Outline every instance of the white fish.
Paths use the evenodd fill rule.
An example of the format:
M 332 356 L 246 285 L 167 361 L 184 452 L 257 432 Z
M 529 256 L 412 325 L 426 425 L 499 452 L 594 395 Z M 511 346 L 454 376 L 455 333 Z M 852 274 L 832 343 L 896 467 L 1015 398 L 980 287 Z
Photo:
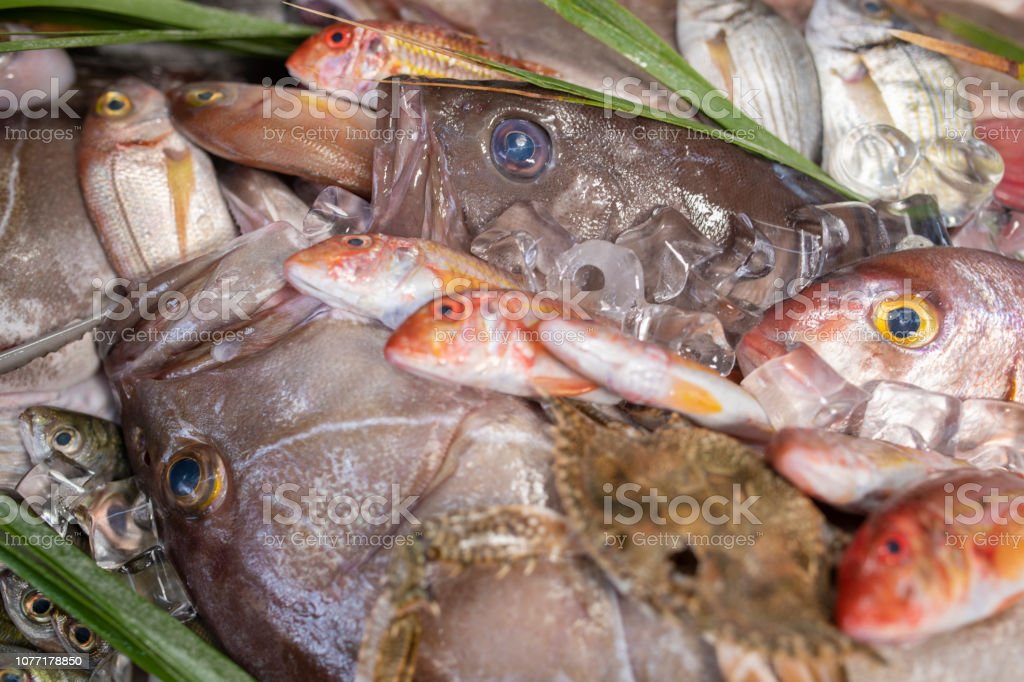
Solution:
M 820 152 L 822 129 L 820 95 L 813 58 L 800 32 L 760 0 L 740 0 L 721 2 L 714 0 L 678 0 L 677 37 L 680 50 L 689 63 L 717 88 L 725 92 L 748 115 L 807 157 L 815 160 Z
M 889 29 L 916 30 L 913 26 L 896 16 L 888 5 L 880 0 L 817 0 L 807 23 L 807 41 L 813 54 L 821 87 L 824 127 L 824 167 L 835 176 L 832 153 L 850 130 L 866 124 L 884 124 L 896 127 L 918 144 L 940 137 L 968 138 L 974 132 L 968 102 L 955 89 L 960 76 L 950 61 L 944 57 L 891 37 Z

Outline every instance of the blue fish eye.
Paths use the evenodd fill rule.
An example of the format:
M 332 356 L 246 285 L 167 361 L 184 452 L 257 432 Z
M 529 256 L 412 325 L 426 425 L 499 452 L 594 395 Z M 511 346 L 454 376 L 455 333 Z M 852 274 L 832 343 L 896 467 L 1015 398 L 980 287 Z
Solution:
M 69 445 L 72 439 L 72 435 L 67 431 L 61 431 L 56 434 L 54 438 L 55 443 L 61 446 L 65 446 Z
M 4 672 L 0 678 L 0 682 L 22 682 L 23 678 L 22 674 L 18 672 Z
M 546 130 L 538 124 L 524 119 L 506 119 L 497 125 L 492 133 L 491 144 L 492 161 L 501 173 L 507 177 L 517 180 L 532 180 L 541 175 L 550 164 L 552 157 L 552 144 L 550 136 Z
M 172 464 L 168 472 L 167 479 L 172 493 L 178 497 L 187 497 L 195 493 L 200 481 L 201 473 L 200 463 L 192 457 L 182 457 Z
M 870 14 L 876 14 L 883 11 L 883 7 L 881 3 L 872 1 L 867 1 L 869 2 L 865 2 L 863 6 L 866 12 Z
M 916 335 L 920 332 L 922 324 L 920 316 L 918 312 L 908 307 L 902 307 L 893 310 L 888 314 L 887 321 L 889 332 L 892 336 L 898 339 L 904 340 Z

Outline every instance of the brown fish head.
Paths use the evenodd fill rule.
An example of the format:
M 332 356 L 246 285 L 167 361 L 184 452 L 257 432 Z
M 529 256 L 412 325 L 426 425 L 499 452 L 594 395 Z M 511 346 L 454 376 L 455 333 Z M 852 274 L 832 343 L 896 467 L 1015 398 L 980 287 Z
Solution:
M 186 131 L 196 124 L 211 125 L 221 120 L 220 113 L 236 105 L 239 99 L 240 92 L 237 84 L 226 82 L 195 82 L 180 86 L 168 93 L 169 106 L 173 117 Z M 256 104 L 260 103 L 257 97 Z
M 958 397 L 1016 399 L 1024 350 L 1020 342 L 1024 316 L 1019 293 L 1024 266 L 996 254 L 957 248 L 937 248 L 894 253 L 866 260 L 821 281 L 768 311 L 762 324 L 743 338 L 738 348 L 738 361 L 745 374 L 800 342 L 809 346 L 851 383 L 859 385 L 878 380 L 900 381 Z

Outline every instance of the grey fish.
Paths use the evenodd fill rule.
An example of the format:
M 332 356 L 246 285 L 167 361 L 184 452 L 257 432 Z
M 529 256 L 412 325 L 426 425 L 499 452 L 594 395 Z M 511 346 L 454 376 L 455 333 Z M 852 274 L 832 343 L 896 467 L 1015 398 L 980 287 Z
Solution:
M 68 460 L 87 472 L 104 480 L 115 480 L 131 475 L 119 426 L 112 422 L 90 415 L 53 407 L 37 406 L 26 409 L 19 418 L 22 441 L 34 463 L 46 462 L 56 457 Z
M 808 158 L 816 159 L 820 152 L 822 129 L 821 98 L 813 59 L 801 32 L 760 0 L 735 0 L 727 2 L 712 0 L 679 0 L 677 34 L 680 51 L 690 64 L 717 88 L 727 93 L 744 112 Z
M 820 83 L 824 118 L 824 160 L 826 169 L 836 175 L 833 152 L 848 132 L 864 124 L 886 124 L 898 128 L 918 144 L 935 138 L 955 136 L 962 139 L 972 133 L 973 127 L 968 102 L 955 90 L 959 75 L 949 60 L 940 55 L 900 41 L 889 34 L 889 29 L 915 30 L 913 26 L 897 16 L 884 0 L 817 0 L 806 27 L 807 40 L 814 57 Z
M 0 578 L 0 591 L 6 611 L 10 619 L 32 645 L 46 652 L 64 652 L 65 649 L 58 639 L 54 627 L 54 617 L 58 610 L 55 603 L 32 586 L 11 571 L 7 571 Z
M 301 228 L 309 207 L 275 174 L 232 163 L 226 170 L 217 174 L 230 211 L 243 234 L 260 228 L 271 223 L 282 221 L 287 222 L 295 227 Z

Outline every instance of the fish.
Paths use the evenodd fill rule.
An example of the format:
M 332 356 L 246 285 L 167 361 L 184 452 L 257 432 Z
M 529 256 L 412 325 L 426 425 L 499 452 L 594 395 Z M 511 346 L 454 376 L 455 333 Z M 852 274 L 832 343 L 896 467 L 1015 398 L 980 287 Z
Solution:
M 90 671 L 83 669 L 55 668 L 36 668 L 26 667 L 20 668 L 14 667 L 0 668 L 0 679 L 4 679 L 10 675 L 9 682 L 60 682 L 85 682 L 90 679 Z M 7 656 L 23 655 L 28 656 L 39 655 L 38 651 L 20 646 L 13 646 L 0 644 L 0 654 Z
M 919 145 L 936 138 L 970 139 L 973 127 L 969 103 L 955 87 L 960 78 L 956 69 L 946 57 L 903 42 L 890 35 L 890 29 L 915 30 L 913 26 L 898 16 L 885 0 L 817 0 L 806 25 L 806 37 L 817 69 L 823 106 L 824 134 L 823 151 L 824 167 L 835 177 L 843 172 L 834 152 L 849 132 L 865 124 L 883 124 L 894 126 Z
M 1024 535 L 1020 521 L 1020 505 L 1024 491 L 1024 478 L 1008 471 L 952 471 L 931 479 L 890 500 L 861 526 L 839 563 L 836 622 L 843 631 L 859 641 L 871 643 L 911 643 L 979 621 L 1004 610 L 1024 592 Z
M 520 289 L 523 283 L 519 279 L 472 256 L 423 239 L 396 237 L 380 234 L 334 236 L 289 257 L 284 264 L 285 277 L 294 288 L 333 307 L 348 310 L 379 321 L 392 329 L 429 301 L 443 294 L 466 289 Z
M 677 34 L 680 51 L 689 63 L 716 88 L 726 93 L 745 113 L 806 157 L 815 160 L 820 154 L 822 131 L 821 97 L 813 58 L 801 32 L 760 0 L 735 0 L 723 3 L 712 0 L 679 0 L 677 12 Z
M 969 467 L 967 462 L 932 451 L 918 450 L 881 441 L 855 437 L 832 431 L 798 428 L 785 428 L 775 434 L 765 451 L 765 456 L 775 469 L 799 489 L 810 496 L 835 507 L 855 513 L 872 512 L 891 497 L 939 472 Z
M 295 227 L 301 228 L 310 207 L 274 174 L 232 163 L 229 168 L 218 174 L 222 191 L 227 201 L 228 208 L 243 234 L 253 231 L 271 223 L 282 221 L 287 222 Z
M 131 475 L 120 428 L 116 423 L 87 414 L 55 407 L 35 406 L 24 410 L 19 417 L 19 429 L 24 446 L 34 464 L 45 463 L 55 458 L 68 460 L 90 474 L 105 480 L 117 480 Z
M 82 189 L 92 219 L 112 265 L 121 277 L 144 280 L 164 269 L 214 248 L 235 236 L 235 228 L 219 190 L 213 166 L 206 154 L 176 131 L 170 120 L 167 100 L 161 92 L 135 77 L 120 79 L 98 97 L 83 127 L 79 169 Z
M 77 148 L 81 122 L 69 115 L 32 120 L 21 116 L 10 117 L 0 124 L 0 270 L 0 348 L 13 347 L 62 328 L 93 313 L 94 281 L 107 282 L 115 276 L 92 226 L 79 187 L 77 169 Z M 81 382 L 96 373 L 100 364 L 91 338 L 80 338 L 18 369 L 0 375 L 0 394 L 59 391 Z M 60 191 L 46 192 L 37 191 L 44 186 L 60 187 Z M 39 286 L 40 272 L 45 272 L 47 286 Z
M 91 665 L 95 665 L 112 651 L 112 647 L 95 633 L 91 628 L 71 617 L 59 609 L 54 615 L 54 630 L 60 643 L 68 653 L 78 653 L 85 654 Z
M 72 111 L 65 102 L 74 94 L 65 95 L 75 83 L 76 75 L 74 64 L 66 51 L 58 49 L 47 49 L 0 53 L 0 85 L 5 93 L 5 106 L 3 113 L 9 116 L 17 111 L 33 117 L 61 107 L 65 113 Z M 5 42 L 37 39 L 42 36 L 31 35 L 28 27 L 19 24 L 2 23 L 0 29 L 13 35 L 0 35 L 0 41 Z
M 56 653 L 65 651 L 56 634 L 54 627 L 54 618 L 58 610 L 54 602 L 12 572 L 8 571 L 0 576 L 0 592 L 8 616 L 26 639 L 34 646 L 43 651 Z
M 332 24 L 302 43 L 285 63 L 290 74 L 313 90 L 325 90 L 357 101 L 377 89 L 381 81 L 403 75 L 437 79 L 480 80 L 517 80 L 453 53 L 467 53 L 518 68 L 554 76 L 553 71 L 537 64 L 511 58 L 486 49 L 484 41 L 474 36 L 427 24 L 369 20 L 356 25 L 345 23 Z
M 677 355 L 658 345 L 633 338 L 609 326 L 577 320 L 555 318 L 543 320 L 539 325 L 541 342 L 553 356 L 573 370 L 631 402 L 678 412 L 704 426 L 753 440 L 764 441 L 770 436 L 771 428 L 764 411 L 753 397 L 740 387 L 701 364 Z
M 425 238 L 468 252 L 473 242 L 515 204 L 529 205 L 559 225 L 577 242 L 595 239 L 614 241 L 626 231 L 646 223 L 656 209 L 670 208 L 681 214 L 702 236 L 719 248 L 740 241 L 749 224 L 776 247 L 771 267 L 762 276 L 737 282 L 729 296 L 751 307 L 771 306 L 782 294 L 776 281 L 792 282 L 805 264 L 821 260 L 802 256 L 807 233 L 818 235 L 825 229 L 817 218 L 806 220 L 810 207 L 844 202 L 842 197 L 807 176 L 706 135 L 659 122 L 625 117 L 598 108 L 535 97 L 543 91 L 513 83 L 502 92 L 472 91 L 403 82 L 397 85 L 407 105 L 397 116 L 384 119 L 375 164 L 374 230 L 399 236 Z M 879 231 L 878 217 L 873 210 L 846 222 L 851 239 L 858 242 Z M 533 153 L 528 159 L 509 153 L 520 145 Z
M 440 297 L 426 304 L 402 323 L 389 338 L 384 350 L 385 358 L 394 366 L 427 378 L 524 397 L 567 397 L 617 403 L 620 398 L 598 391 L 598 385 L 570 370 L 552 356 L 541 343 L 538 324 L 543 320 L 571 315 L 585 315 L 584 311 L 563 306 L 551 296 L 545 299 L 522 291 L 485 290 Z
M 767 361 L 780 356 L 796 344 L 805 343 L 848 382 L 861 386 L 873 381 L 897 381 L 962 399 L 979 398 L 1024 402 L 1024 263 L 985 251 L 950 247 L 937 247 L 898 252 L 869 258 L 830 275 L 769 310 L 761 324 L 745 335 L 737 346 L 737 361 L 745 376 Z
M 214 155 L 248 166 L 303 178 L 328 185 L 338 185 L 365 197 L 370 195 L 373 147 L 378 123 L 372 112 L 342 99 L 295 88 L 273 87 L 227 82 L 196 82 L 183 85 L 169 92 L 171 114 L 178 129 L 194 143 Z

